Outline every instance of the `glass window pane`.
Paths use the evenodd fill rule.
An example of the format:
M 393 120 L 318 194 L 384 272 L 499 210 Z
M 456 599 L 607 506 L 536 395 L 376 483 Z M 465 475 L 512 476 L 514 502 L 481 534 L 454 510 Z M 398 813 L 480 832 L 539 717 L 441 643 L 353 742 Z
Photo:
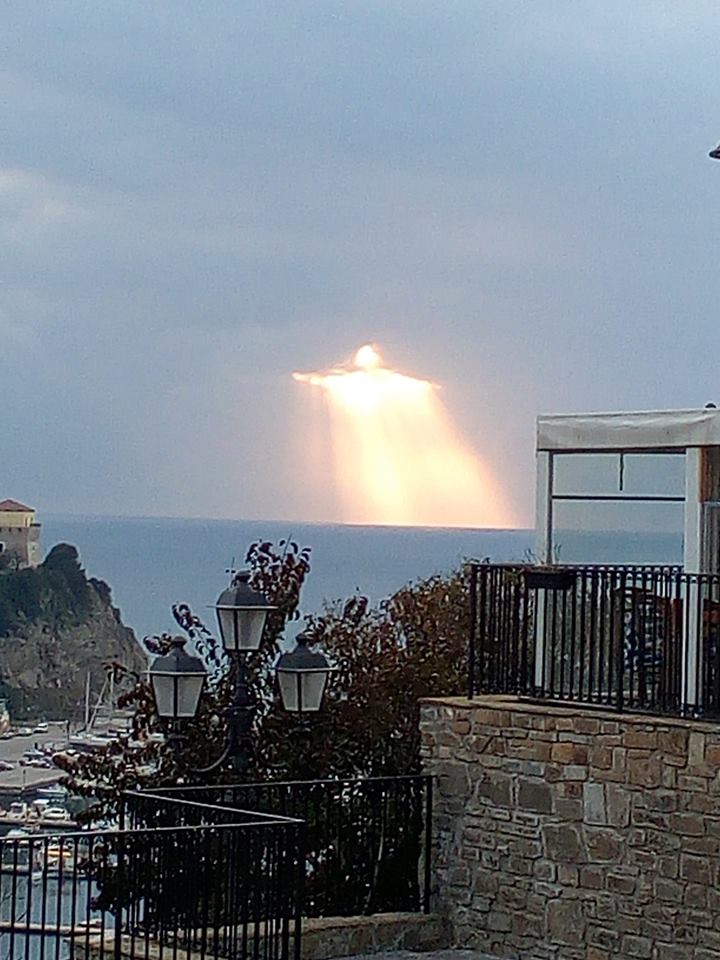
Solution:
M 619 496 L 623 495 L 634 496 L 650 495 L 659 496 L 684 496 L 685 486 L 685 454 L 649 453 L 624 453 L 555 454 L 553 458 L 553 494 L 560 495 Z
M 605 453 L 601 454 L 554 454 L 553 459 L 553 494 L 579 495 L 586 494 L 594 495 L 619 493 L 619 456 L 614 453 Z
M 572 564 L 683 564 L 684 504 L 671 502 L 628 502 L 556 501 L 553 507 L 553 525 L 552 554 L 554 562 Z
M 686 459 L 684 454 L 627 454 L 623 457 L 624 463 L 622 492 L 633 495 L 652 495 L 685 496 L 685 477 Z

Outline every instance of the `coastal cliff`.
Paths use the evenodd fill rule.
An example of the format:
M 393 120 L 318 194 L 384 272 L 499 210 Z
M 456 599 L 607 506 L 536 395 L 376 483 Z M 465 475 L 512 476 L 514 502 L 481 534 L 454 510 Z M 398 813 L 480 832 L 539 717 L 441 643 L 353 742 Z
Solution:
M 95 698 L 105 681 L 107 664 L 116 661 L 133 670 L 142 671 L 147 663 L 131 629 L 122 624 L 119 612 L 112 604 L 111 590 L 104 581 L 87 577 L 80 564 L 76 549 L 68 544 L 59 544 L 52 549 L 43 563 L 34 569 L 0 570 L 0 696 L 7 697 L 12 717 L 43 717 L 55 719 L 77 719 L 83 716 L 86 679 L 88 673 Z

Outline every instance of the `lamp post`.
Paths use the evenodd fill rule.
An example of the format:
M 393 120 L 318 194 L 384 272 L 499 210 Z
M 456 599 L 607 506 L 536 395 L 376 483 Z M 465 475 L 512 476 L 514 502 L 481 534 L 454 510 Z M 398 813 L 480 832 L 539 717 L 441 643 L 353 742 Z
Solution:
M 232 690 L 230 703 L 227 709 L 227 734 L 225 747 L 220 757 L 209 766 L 191 771 L 200 774 L 213 772 L 229 762 L 238 774 L 244 774 L 250 765 L 252 728 L 256 706 L 248 679 L 245 655 L 259 649 L 268 613 L 276 608 L 259 592 L 250 586 L 250 573 L 240 572 L 220 595 L 215 605 L 223 647 L 230 660 Z M 182 739 L 178 729 L 182 721 L 194 717 L 197 711 L 207 672 L 199 658 L 190 656 L 184 649 L 185 640 L 179 637 L 172 640 L 170 653 L 157 657 L 148 670 L 159 716 L 172 724 L 171 741 L 176 748 Z M 295 650 L 279 657 L 276 669 L 283 706 L 289 712 L 301 715 L 319 711 L 331 668 L 323 654 L 308 650 L 309 634 L 303 632 L 298 636 Z
M 221 765 L 226 759 L 230 759 L 236 772 L 243 774 L 250 763 L 252 723 L 256 707 L 248 681 L 245 654 L 259 650 L 268 613 L 278 608 L 268 602 L 264 595 L 250 587 L 250 572 L 242 571 L 234 575 L 232 582 L 220 595 L 214 607 L 216 611 L 223 646 L 230 660 L 233 676 L 232 699 L 227 711 L 228 725 L 227 745 L 225 754 L 211 769 Z

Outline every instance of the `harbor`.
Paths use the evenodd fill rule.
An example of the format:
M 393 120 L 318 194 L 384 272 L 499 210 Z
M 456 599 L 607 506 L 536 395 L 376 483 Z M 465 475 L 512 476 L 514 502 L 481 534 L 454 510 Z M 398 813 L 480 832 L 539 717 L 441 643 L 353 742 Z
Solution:
M 59 780 L 61 773 L 51 762 L 51 753 L 65 749 L 69 746 L 69 726 L 66 722 L 47 723 L 47 730 L 25 728 L 29 733 L 14 732 L 10 738 L 7 732 L 0 741 L 0 766 L 12 764 L 11 768 L 0 770 L 0 806 L 4 805 L 8 799 L 23 795 L 41 788 L 50 786 Z M 27 762 L 22 762 L 29 750 L 47 757 L 47 766 L 31 765 Z

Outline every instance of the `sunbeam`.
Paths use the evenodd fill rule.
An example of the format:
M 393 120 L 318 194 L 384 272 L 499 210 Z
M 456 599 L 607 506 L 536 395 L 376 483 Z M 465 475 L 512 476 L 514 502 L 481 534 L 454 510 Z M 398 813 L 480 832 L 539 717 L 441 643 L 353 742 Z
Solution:
M 377 346 L 368 343 L 359 349 L 350 364 L 324 372 L 294 373 L 294 379 L 322 390 L 328 408 L 335 482 L 344 522 L 399 525 L 504 527 L 512 525 L 512 519 L 487 468 L 453 426 L 434 383 L 385 367 Z

